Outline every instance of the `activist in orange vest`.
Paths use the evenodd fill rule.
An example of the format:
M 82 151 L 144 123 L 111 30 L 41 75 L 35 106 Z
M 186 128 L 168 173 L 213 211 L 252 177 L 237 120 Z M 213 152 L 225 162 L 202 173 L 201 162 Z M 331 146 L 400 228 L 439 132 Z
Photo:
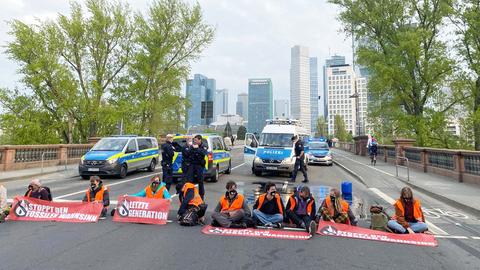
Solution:
M 134 194 L 130 196 L 142 197 L 160 199 L 170 199 L 171 197 L 164 183 L 160 181 L 160 178 L 157 174 L 150 179 L 150 184 L 146 188 L 139 192 L 135 194 Z
M 243 220 L 246 216 L 250 217 L 251 215 L 250 210 L 244 197 L 242 194 L 238 194 L 237 189 L 237 184 L 233 181 L 229 181 L 226 185 L 226 193 L 221 197 L 219 202 L 212 215 L 212 226 L 222 227 L 229 228 L 247 228 L 246 222 Z
M 86 193 L 83 199 L 84 202 L 102 202 L 104 207 L 101 214 L 100 219 L 106 219 L 106 214 L 108 210 L 108 206 L 110 205 L 109 195 L 109 191 L 108 188 L 103 186 L 103 182 L 101 181 L 100 177 L 96 176 L 91 176 L 90 179 L 90 188 L 86 190 Z
M 286 217 L 290 223 L 296 224 L 297 228 L 302 228 L 306 230 L 313 235 L 316 231 L 316 226 L 315 219 L 316 209 L 315 200 L 311 194 L 310 190 L 308 186 L 299 186 L 296 192 L 292 195 L 290 197 L 286 207 Z
M 348 203 L 342 197 L 339 190 L 333 187 L 330 192 L 330 193 L 325 199 L 320 207 L 319 212 L 320 216 L 323 220 L 332 222 L 352 225 L 356 225 L 356 220 L 350 208 Z
M 266 193 L 259 196 L 255 203 L 253 207 L 253 217 L 254 225 L 264 225 L 262 226 L 281 228 L 282 226 L 284 211 L 284 205 L 282 200 L 280 196 L 276 191 L 276 187 L 274 183 L 268 182 L 266 185 Z
M 196 185 L 190 182 L 186 182 L 183 186 L 179 195 L 179 199 L 181 204 L 179 209 L 177 213 L 179 213 L 177 217 L 181 225 L 183 225 L 182 221 L 185 221 L 187 217 L 191 217 L 193 212 L 196 217 L 197 218 L 192 222 L 196 224 L 189 224 L 191 225 L 204 224 L 205 217 L 204 217 L 207 207 L 200 196 L 199 191 Z
M 404 187 L 401 191 L 400 198 L 394 203 L 395 209 L 395 216 L 389 221 L 387 225 L 391 229 L 395 232 L 402 233 L 420 233 L 426 231 L 428 228 L 426 224 L 421 205 L 419 200 L 413 198 L 413 194 L 412 190 L 408 187 Z

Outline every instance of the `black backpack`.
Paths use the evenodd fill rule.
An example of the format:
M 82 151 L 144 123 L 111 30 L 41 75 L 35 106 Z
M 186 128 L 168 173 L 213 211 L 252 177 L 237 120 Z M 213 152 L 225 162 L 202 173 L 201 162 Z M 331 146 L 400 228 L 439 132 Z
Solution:
M 179 221 L 180 225 L 185 226 L 196 226 L 198 223 L 198 215 L 196 210 L 194 209 L 196 208 L 190 208 L 181 216 Z
M 41 187 L 46 190 L 48 194 L 48 199 L 49 201 L 53 201 L 53 200 L 50 188 L 48 187 Z

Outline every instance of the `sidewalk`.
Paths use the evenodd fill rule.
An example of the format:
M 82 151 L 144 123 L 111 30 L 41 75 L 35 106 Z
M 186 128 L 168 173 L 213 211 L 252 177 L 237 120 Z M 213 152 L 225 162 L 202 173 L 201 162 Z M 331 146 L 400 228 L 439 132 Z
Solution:
M 476 185 L 467 183 L 459 183 L 457 180 L 434 174 L 427 173 L 414 169 L 410 168 L 410 181 L 407 181 L 407 175 L 406 168 L 399 167 L 399 177 L 396 177 L 396 169 L 395 165 L 378 160 L 376 168 L 370 165 L 370 158 L 356 155 L 352 153 L 337 149 L 334 149 L 334 162 L 338 165 L 343 165 L 352 171 L 360 181 L 364 182 L 365 186 L 370 184 L 359 175 L 361 172 L 357 165 L 362 165 L 363 169 L 367 168 L 372 168 L 376 171 L 392 177 L 434 198 L 452 206 L 466 209 L 480 216 L 480 185 Z
M 4 171 L 0 172 L 0 182 L 6 182 L 4 181 L 23 179 L 27 179 L 49 175 L 60 175 L 65 178 L 68 178 L 78 176 L 78 164 L 71 164 L 66 167 L 64 165 L 47 167 L 41 168 L 33 168 L 20 170 Z

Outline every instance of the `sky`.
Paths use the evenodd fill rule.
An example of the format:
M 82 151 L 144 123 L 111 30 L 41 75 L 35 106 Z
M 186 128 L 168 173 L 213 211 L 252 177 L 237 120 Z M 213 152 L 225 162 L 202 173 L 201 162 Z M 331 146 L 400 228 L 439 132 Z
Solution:
M 229 112 L 234 114 L 237 94 L 248 91 L 248 78 L 272 78 L 274 99 L 290 99 L 289 88 L 290 48 L 298 44 L 309 48 L 311 57 L 318 57 L 319 69 L 319 94 L 322 95 L 322 65 L 329 56 L 336 54 L 345 55 L 348 63 L 352 61 L 351 41 L 340 30 L 342 25 L 335 19 L 339 11 L 337 7 L 323 0 L 197 0 L 203 9 L 205 21 L 216 28 L 215 40 L 203 53 L 201 59 L 193 63 L 190 77 L 197 73 L 216 79 L 217 89 L 229 88 Z M 55 19 L 59 13 L 69 14 L 69 1 L 61 0 L 1 0 L 2 6 L 0 10 L 0 43 L 1 47 L 0 62 L 0 87 L 24 89 L 17 74 L 18 65 L 4 53 L 6 44 L 11 40 L 8 21 L 15 19 L 34 24 L 37 20 Z M 132 9 L 145 12 L 150 0 L 123 0 L 129 3 Z M 184 0 L 193 4 L 194 0 Z

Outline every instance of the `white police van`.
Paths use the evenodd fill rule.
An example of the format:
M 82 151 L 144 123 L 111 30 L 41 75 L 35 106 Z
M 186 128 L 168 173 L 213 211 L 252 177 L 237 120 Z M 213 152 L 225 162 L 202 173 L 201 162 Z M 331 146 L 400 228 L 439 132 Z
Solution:
M 300 121 L 289 119 L 275 119 L 273 120 L 267 120 L 267 124 L 264 128 L 258 139 L 254 134 L 248 133 L 246 135 L 244 149 L 244 163 L 252 165 L 252 173 L 257 176 L 261 176 L 265 172 L 289 173 L 290 177 L 293 171 L 296 159 L 294 151 L 294 145 L 291 139 L 295 134 L 305 142 L 309 136 L 305 128 L 303 128 Z

